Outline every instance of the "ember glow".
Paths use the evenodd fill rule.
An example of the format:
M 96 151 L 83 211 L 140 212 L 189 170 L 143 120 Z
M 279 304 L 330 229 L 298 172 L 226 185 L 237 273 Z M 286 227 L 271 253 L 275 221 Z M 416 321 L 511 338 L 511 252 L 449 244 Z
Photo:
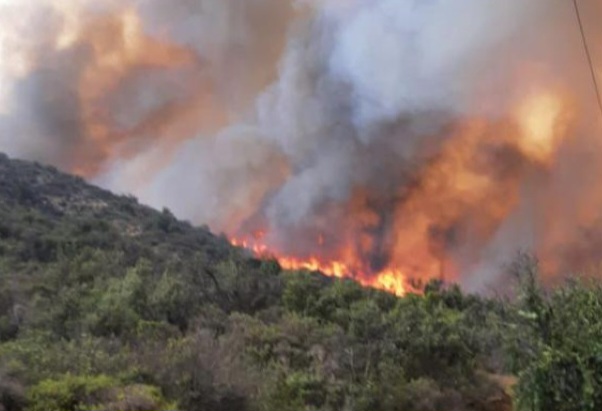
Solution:
M 430 0 L 311 0 L 173 0 L 38 0 L 29 2 L 0 0 L 0 149 L 12 155 L 51 163 L 113 190 L 132 193 L 155 207 L 168 206 L 176 215 L 210 227 L 257 254 L 276 258 L 285 269 L 317 271 L 401 295 L 435 278 L 458 282 L 468 289 L 480 291 L 504 283 L 502 267 L 524 248 L 537 252 L 551 281 L 562 272 L 573 273 L 602 259 L 602 190 L 598 189 L 602 166 L 601 128 L 572 6 L 563 0 Z M 582 0 L 592 44 L 602 44 L 602 33 L 597 26 L 602 10 L 595 0 Z M 599 72 L 602 55 L 593 55 Z
M 528 97 L 525 101 L 521 102 L 517 109 L 518 121 L 523 135 L 518 144 L 524 154 L 536 161 L 548 163 L 553 162 L 553 157 L 561 143 L 563 138 L 567 137 L 569 130 L 571 108 L 565 103 L 560 95 L 548 91 L 544 91 Z

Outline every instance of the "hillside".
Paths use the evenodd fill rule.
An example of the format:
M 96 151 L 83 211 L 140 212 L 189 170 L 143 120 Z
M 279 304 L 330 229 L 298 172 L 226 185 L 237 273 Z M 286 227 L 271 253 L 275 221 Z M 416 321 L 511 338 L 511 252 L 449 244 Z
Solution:
M 237 309 L 253 312 L 265 305 L 270 297 L 277 298 L 280 286 L 273 276 L 278 270 L 273 263 L 257 261 L 244 256 L 242 252 L 231 247 L 225 238 L 218 238 L 204 228 L 194 228 L 190 224 L 178 221 L 166 210 L 159 212 L 138 204 L 135 198 L 117 196 L 93 186 L 88 185 L 81 179 L 62 174 L 51 168 L 0 157 L 0 258 L 6 271 L 16 273 L 27 272 L 28 282 L 17 277 L 8 279 L 15 285 L 11 291 L 12 298 L 18 299 L 24 313 L 41 310 L 48 314 L 53 311 L 64 287 L 98 284 L 100 269 L 105 280 L 127 276 L 127 269 L 132 269 L 157 281 L 164 277 L 174 281 L 178 275 L 187 289 L 189 304 L 215 304 L 227 312 Z M 248 290 L 238 290 L 226 283 L 230 281 L 243 281 L 243 278 L 232 279 L 223 273 L 218 281 L 216 272 L 228 270 L 217 266 L 227 261 L 236 261 L 248 282 Z M 56 313 L 56 327 L 61 328 L 60 337 L 71 337 L 80 330 L 70 328 L 71 313 Z M 188 320 L 184 313 L 170 313 L 172 321 L 185 330 Z M 29 308 L 31 292 L 39 297 L 35 304 L 43 304 L 47 297 L 48 307 Z M 65 277 L 66 272 L 77 272 L 76 278 Z M 37 281 L 44 282 L 44 290 L 37 289 Z M 51 281 L 56 281 L 56 289 L 51 289 Z M 79 310 L 80 301 L 74 302 Z
M 278 411 L 318 410 L 323 411 L 510 411 L 509 387 L 515 380 L 501 375 L 517 375 L 520 381 L 515 394 L 517 409 L 544 410 L 594 410 L 602 408 L 602 326 L 602 292 L 598 286 L 571 284 L 548 295 L 538 287 L 535 261 L 524 255 L 513 268 L 519 290 L 516 300 L 506 301 L 463 294 L 458 287 L 431 282 L 422 294 L 399 297 L 362 287 L 351 281 L 335 281 L 311 272 L 283 272 L 277 262 L 256 259 L 206 230 L 178 220 L 167 210 L 160 212 L 139 204 L 135 198 L 114 195 L 52 168 L 0 156 L 0 410 L 63 411 L 87 410 Z

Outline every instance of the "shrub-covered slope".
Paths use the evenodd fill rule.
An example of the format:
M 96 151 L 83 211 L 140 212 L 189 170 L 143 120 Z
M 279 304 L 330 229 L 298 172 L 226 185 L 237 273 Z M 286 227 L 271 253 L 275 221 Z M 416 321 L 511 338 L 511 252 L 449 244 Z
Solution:
M 401 298 L 361 287 L 350 281 L 334 281 L 311 272 L 283 272 L 275 261 L 258 260 L 204 229 L 177 220 L 166 210 L 160 212 L 138 204 L 134 198 L 117 196 L 50 168 L 0 156 L 0 410 L 63 411 L 87 410 L 278 411 L 399 411 L 510 410 L 509 386 L 517 379 L 500 376 L 507 372 L 519 377 L 516 404 L 526 410 L 597 410 L 602 406 L 601 347 L 602 293 L 599 289 L 572 284 L 548 296 L 537 287 L 534 261 L 524 258 L 514 269 L 521 292 L 516 301 L 499 301 L 464 294 L 457 288 L 431 282 L 422 296 L 411 295 Z

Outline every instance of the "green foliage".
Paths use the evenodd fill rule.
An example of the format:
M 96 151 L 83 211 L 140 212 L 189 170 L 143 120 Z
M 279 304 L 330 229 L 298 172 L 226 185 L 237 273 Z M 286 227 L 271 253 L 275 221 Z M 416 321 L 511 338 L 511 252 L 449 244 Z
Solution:
M 513 352 L 520 357 L 520 380 L 517 388 L 518 410 L 543 411 L 552 409 L 562 411 L 582 411 L 602 409 L 601 361 L 602 349 L 602 288 L 598 285 L 573 282 L 546 295 L 537 286 L 537 267 L 533 260 L 523 259 L 519 268 L 515 270 L 521 285 L 521 298 L 518 312 L 521 328 L 514 327 L 515 334 L 514 343 L 521 345 Z
M 302 409 L 323 409 L 328 403 L 329 398 L 328 385 L 324 380 L 314 375 L 298 372 L 294 372 L 287 375 L 283 375 L 275 384 L 268 402 L 269 409 L 288 411 L 296 411 Z
M 519 289 L 514 300 L 491 299 L 463 293 L 459 287 L 436 281 L 426 284 L 422 294 L 398 298 L 388 293 L 363 288 L 351 280 L 337 280 L 304 271 L 283 273 L 277 261 L 256 259 L 206 230 L 177 220 L 167 209 L 159 212 L 138 204 L 133 197 L 118 197 L 49 168 L 0 157 L 0 411 L 82 411 L 86 410 L 163 411 L 177 408 L 189 411 L 495 411 L 510 406 L 510 398 L 490 375 L 510 372 L 519 377 L 515 392 L 518 410 L 543 411 L 602 410 L 602 288 L 598 285 L 572 283 L 546 294 L 538 283 L 536 260 L 522 255 L 513 268 Z
M 105 375 L 91 376 L 76 376 L 68 374 L 54 379 L 43 380 L 31 388 L 28 393 L 28 404 L 27 411 L 94 411 L 99 410 L 134 411 L 158 411 L 175 405 L 169 404 L 162 398 L 159 388 L 140 384 L 124 386 L 114 379 Z
M 108 376 L 78 376 L 66 375 L 58 379 L 44 380 L 31 388 L 28 393 L 28 411 L 77 411 L 90 410 L 102 403 L 107 391 L 118 384 Z

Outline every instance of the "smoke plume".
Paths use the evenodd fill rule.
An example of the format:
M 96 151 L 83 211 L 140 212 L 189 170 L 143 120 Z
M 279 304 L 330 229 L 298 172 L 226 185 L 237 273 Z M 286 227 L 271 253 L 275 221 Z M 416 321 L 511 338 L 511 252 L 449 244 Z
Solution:
M 497 283 L 502 266 L 520 249 L 536 250 L 551 283 L 561 273 L 591 270 L 599 261 L 602 242 L 602 189 L 598 188 L 602 167 L 602 126 L 573 4 L 563 0 L 178 0 L 83 1 L 39 0 L 27 3 L 3 0 L 0 4 L 0 151 L 53 164 L 117 191 L 133 193 L 151 205 L 171 208 L 177 215 L 226 233 L 236 242 L 275 254 L 285 267 L 313 267 L 335 276 L 354 276 L 364 283 L 400 292 L 411 278 L 422 280 L 443 276 L 476 291 Z M 602 31 L 598 24 L 602 8 L 595 0 L 582 0 L 581 7 L 597 70 L 602 77 Z

